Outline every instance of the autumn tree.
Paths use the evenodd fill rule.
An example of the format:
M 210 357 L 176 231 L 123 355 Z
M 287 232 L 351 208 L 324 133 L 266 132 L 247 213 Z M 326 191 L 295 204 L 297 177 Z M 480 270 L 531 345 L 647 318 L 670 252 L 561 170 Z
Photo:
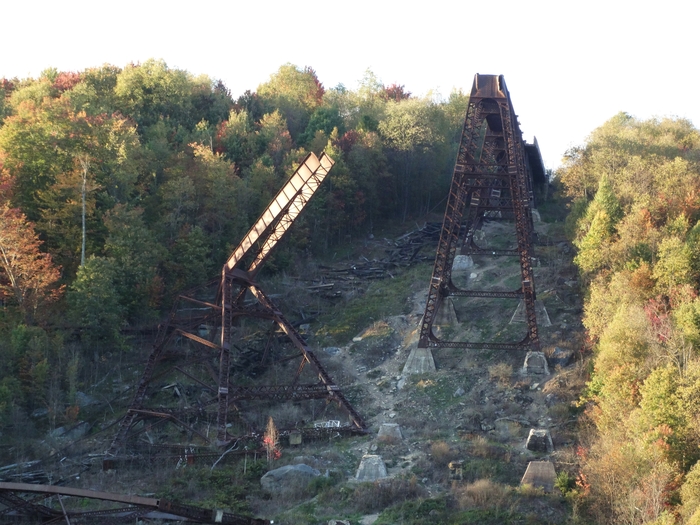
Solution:
M 279 459 L 281 456 L 281 449 L 279 445 L 279 434 L 271 415 L 268 419 L 267 427 L 263 437 L 263 445 L 266 451 L 267 456 L 268 466 L 272 464 L 273 461 Z
M 30 324 L 34 322 L 41 307 L 57 299 L 62 294 L 62 288 L 57 284 L 60 277 L 60 271 L 53 263 L 50 255 L 40 251 L 41 242 L 34 230 L 33 226 L 20 211 L 3 204 L 0 208 L 0 267 L 2 271 L 0 278 L 0 290 L 4 297 L 18 306 L 26 323 Z

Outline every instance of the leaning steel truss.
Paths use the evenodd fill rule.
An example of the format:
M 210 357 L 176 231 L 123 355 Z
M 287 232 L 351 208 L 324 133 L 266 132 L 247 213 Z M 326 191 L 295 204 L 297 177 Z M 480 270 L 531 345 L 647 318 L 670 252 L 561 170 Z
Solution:
M 541 158 L 535 141 L 534 148 L 524 142 L 503 76 L 476 74 L 471 92 L 430 284 L 425 312 L 421 325 L 419 348 L 481 348 L 506 350 L 539 347 L 538 327 L 535 311 L 535 286 L 532 267 L 534 233 L 532 212 L 534 203 L 533 190 L 532 160 Z M 509 298 L 522 299 L 526 313 L 527 333 L 523 340 L 510 343 L 455 341 L 441 340 L 432 329 L 440 306 L 449 297 Z M 503 256 L 517 256 L 520 262 L 521 284 L 519 289 L 512 291 L 467 290 L 458 288 L 452 281 L 452 268 L 457 250 L 461 246 L 462 255 L 485 254 Z M 514 220 L 517 240 L 517 250 L 486 250 L 475 243 L 474 234 L 489 216 Z
M 254 279 L 273 249 L 289 229 L 333 166 L 333 160 L 324 153 L 319 157 L 311 153 L 304 160 L 228 258 L 218 280 L 179 295 L 167 322 L 161 327 L 129 408 L 122 420 L 104 460 L 105 467 L 110 469 L 128 441 L 162 423 L 171 422 L 204 444 L 226 445 L 238 436 L 228 433 L 233 418 L 251 434 L 258 432 L 246 419 L 239 406 L 242 401 L 260 400 L 296 402 L 317 399 L 336 403 L 348 416 L 349 424 L 332 429 L 337 432 L 364 432 L 366 425 L 362 418 L 346 398 L 300 334 Z M 267 320 L 292 344 L 296 352 L 290 359 L 298 359 L 296 370 L 285 384 L 255 385 L 232 384 L 230 376 L 232 361 L 241 349 L 235 336 L 236 328 L 246 317 Z M 180 410 L 146 407 L 149 397 L 158 391 L 157 379 L 177 373 L 205 394 L 189 400 Z M 301 384 L 302 373 L 306 367 L 313 371 L 314 382 Z M 215 414 L 216 440 L 208 432 Z M 267 360 L 270 340 L 257 362 Z M 192 422 L 208 421 L 207 433 Z M 211 365 L 214 357 L 218 362 L 218 367 Z

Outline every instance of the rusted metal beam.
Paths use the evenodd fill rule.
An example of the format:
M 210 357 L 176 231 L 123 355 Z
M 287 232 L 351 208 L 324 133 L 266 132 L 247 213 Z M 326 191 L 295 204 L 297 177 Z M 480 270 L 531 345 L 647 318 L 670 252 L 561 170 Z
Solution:
M 539 348 L 539 339 L 535 308 L 535 289 L 532 265 L 534 226 L 532 218 L 533 196 L 532 174 L 528 169 L 522 136 L 503 76 L 487 75 L 476 75 L 474 81 L 465 119 L 431 280 L 429 286 L 427 303 L 420 329 L 419 347 L 436 348 L 480 348 L 503 349 Z M 449 296 L 492 298 L 522 298 L 525 304 L 527 327 L 527 334 L 521 342 L 499 343 L 442 340 L 433 333 L 435 317 L 444 299 Z M 462 290 L 452 282 L 452 266 L 460 240 L 462 244 L 461 253 L 469 255 L 483 254 L 518 256 L 520 264 L 521 286 L 519 291 Z M 514 218 L 517 243 L 517 250 L 490 250 L 479 247 L 474 241 L 474 233 L 483 223 L 485 216 L 495 214 Z M 465 237 L 461 239 L 460 227 L 465 217 L 467 226 Z
M 143 410 L 143 406 L 147 396 L 148 386 L 155 378 L 155 367 L 168 355 L 164 348 L 171 344 L 177 335 L 217 351 L 219 363 L 217 372 L 213 369 L 210 357 L 202 361 L 214 380 L 214 386 L 210 387 L 180 366 L 174 368 L 199 384 L 216 393 L 217 397 L 212 402 L 198 403 L 200 411 L 213 403 L 217 404 L 217 443 L 224 444 L 231 439 L 226 430 L 227 414 L 233 408 L 239 411 L 234 401 L 267 399 L 271 401 L 325 399 L 334 401 L 349 414 L 354 429 L 364 431 L 366 424 L 345 398 L 306 343 L 271 300 L 254 281 L 255 275 L 304 208 L 332 168 L 334 161 L 324 153 L 317 158 L 313 153 L 307 156 L 234 250 L 224 265 L 215 295 L 210 292 L 208 298 L 202 286 L 179 296 L 179 301 L 200 306 L 204 312 L 193 316 L 191 312 L 181 312 L 176 302 L 167 321 L 161 328 L 131 405 L 106 456 L 105 465 L 112 464 L 135 422 L 147 417 L 171 421 L 193 432 L 199 432 L 184 421 L 167 412 Z M 318 376 L 319 384 L 298 386 L 295 379 L 291 385 L 275 385 L 252 387 L 243 387 L 229 384 L 231 354 L 235 349 L 232 339 L 234 327 L 238 318 L 249 317 L 272 320 L 300 352 L 294 359 L 301 359 L 300 369 L 309 363 Z M 197 327 L 204 323 L 210 323 L 208 329 L 221 331 L 216 342 L 196 334 Z M 249 291 L 253 297 L 253 305 L 244 300 Z
M 265 239 L 273 225 L 278 220 L 301 193 L 306 193 L 308 200 L 315 190 L 309 190 L 308 185 L 310 179 L 322 168 L 323 177 L 332 166 L 332 160 L 328 163 L 329 156 L 321 155 L 327 160 L 324 167 L 315 154 L 310 153 L 302 162 L 295 172 L 270 203 L 266 209 L 233 251 L 225 265 L 227 270 L 233 270 L 246 255 L 255 245 L 258 240 Z
M 201 523 L 218 523 L 234 525 L 265 525 L 271 523 L 267 520 L 245 517 L 215 509 L 210 509 L 181 504 L 164 499 L 150 498 L 134 495 L 119 494 L 60 486 L 0 482 L 0 495 L 7 508 L 2 511 L 6 516 L 14 514 L 19 517 L 38 518 L 40 522 L 53 521 L 57 518 L 76 517 L 83 523 L 90 519 L 94 519 L 94 523 L 110 523 L 103 516 L 123 512 L 126 516 L 143 515 L 156 511 L 167 514 L 158 516 L 162 519 L 186 518 L 186 520 Z M 48 498 L 53 496 L 85 498 L 129 505 L 129 507 L 96 511 L 73 511 L 64 509 L 60 512 L 43 506 L 29 505 L 19 494 L 40 494 Z

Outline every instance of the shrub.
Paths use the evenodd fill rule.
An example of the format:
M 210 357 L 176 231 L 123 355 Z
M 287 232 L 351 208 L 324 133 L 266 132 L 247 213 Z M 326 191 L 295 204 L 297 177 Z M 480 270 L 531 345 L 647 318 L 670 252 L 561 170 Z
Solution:
M 352 500 L 355 504 L 358 512 L 367 513 L 372 513 L 398 503 L 427 496 L 424 488 L 418 485 L 416 477 L 412 476 L 410 479 L 400 478 L 378 481 L 371 483 L 365 483 L 358 485 L 354 492 Z
M 476 507 L 481 508 L 499 509 L 506 501 L 508 497 L 508 488 L 502 485 L 493 482 L 487 479 L 480 479 L 468 484 L 457 490 L 456 497 L 459 504 L 460 508 L 465 509 Z
M 489 376 L 490 380 L 497 381 L 500 385 L 504 386 L 508 385 L 513 374 L 513 369 L 512 365 L 502 362 L 488 367 Z
M 435 463 L 441 466 L 445 466 L 451 461 L 455 458 L 456 454 L 445 441 L 436 441 L 431 444 L 430 452 Z

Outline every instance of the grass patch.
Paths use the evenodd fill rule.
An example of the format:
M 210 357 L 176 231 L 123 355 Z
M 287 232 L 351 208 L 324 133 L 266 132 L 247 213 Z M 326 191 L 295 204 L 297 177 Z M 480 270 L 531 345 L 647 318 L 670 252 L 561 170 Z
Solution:
M 421 499 L 408 501 L 395 505 L 381 513 L 374 525 L 393 525 L 399 523 L 406 525 L 433 523 L 448 523 L 450 511 L 446 497 L 441 498 Z
M 426 287 L 430 277 L 431 267 L 425 263 L 409 268 L 393 278 L 371 281 L 368 285 L 364 293 L 334 306 L 318 318 L 319 326 L 314 332 L 321 345 L 344 345 L 348 343 L 368 325 L 374 326 L 369 331 L 375 330 L 369 335 L 378 336 L 387 329 L 382 330 L 382 324 L 377 322 L 382 319 L 391 316 L 409 313 L 411 306 L 407 299 L 407 294 L 417 286 Z
M 454 393 L 457 389 L 457 385 L 445 378 L 440 378 L 435 380 L 421 380 L 417 382 L 415 386 L 417 391 L 426 395 L 429 399 L 429 406 L 433 409 L 443 409 L 458 404 L 462 398 L 454 397 Z

